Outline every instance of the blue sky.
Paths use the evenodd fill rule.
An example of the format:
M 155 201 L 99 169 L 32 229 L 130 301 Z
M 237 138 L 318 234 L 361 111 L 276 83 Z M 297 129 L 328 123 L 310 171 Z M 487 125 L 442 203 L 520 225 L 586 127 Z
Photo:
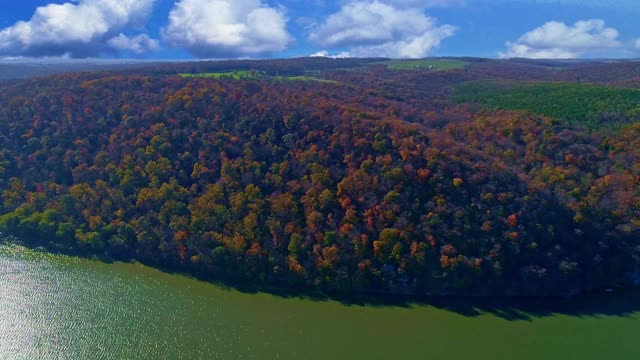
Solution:
M 542 58 L 640 57 L 640 5 L 634 0 L 308 0 L 30 0 L 16 1 L 0 0 L 3 10 L 0 16 L 0 58 L 132 58 L 155 59 L 295 57 L 313 55 L 334 56 L 414 58 L 433 56 L 523 57 Z

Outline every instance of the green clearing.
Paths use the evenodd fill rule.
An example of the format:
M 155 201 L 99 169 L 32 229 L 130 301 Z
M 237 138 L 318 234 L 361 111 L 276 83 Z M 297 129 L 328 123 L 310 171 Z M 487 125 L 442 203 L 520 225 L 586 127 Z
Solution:
M 183 73 L 178 75 L 185 78 L 213 78 L 217 79 L 228 78 L 239 80 L 240 79 L 255 79 L 260 77 L 264 75 L 263 73 L 254 71 L 246 70 L 239 70 L 235 71 L 223 72 L 201 73 Z
M 429 69 L 430 67 L 434 67 L 434 70 L 444 70 L 459 69 L 464 68 L 468 63 L 463 61 L 458 60 L 436 59 L 424 59 L 420 60 L 395 60 L 383 62 L 377 64 L 386 64 L 390 70 L 414 70 Z
M 337 83 L 336 81 L 323 79 L 321 78 L 310 76 L 267 76 L 264 72 L 245 70 L 240 70 L 238 71 L 203 73 L 184 73 L 178 75 L 184 78 L 203 78 L 226 79 L 232 79 L 236 80 L 247 79 L 256 79 L 267 78 L 279 81 L 308 81 L 328 83 Z
M 279 81 L 309 81 L 327 83 L 332 83 L 334 84 L 338 82 L 333 80 L 328 80 L 315 77 L 307 76 L 276 76 L 272 79 Z
M 640 121 L 640 91 L 633 89 L 623 89 L 598 85 L 554 82 L 535 83 L 488 81 L 473 81 L 458 85 L 454 91 L 453 100 L 459 103 L 475 102 L 483 105 L 487 108 L 496 109 L 523 110 L 567 121 L 574 124 L 586 125 L 593 128 L 614 127 L 628 123 Z

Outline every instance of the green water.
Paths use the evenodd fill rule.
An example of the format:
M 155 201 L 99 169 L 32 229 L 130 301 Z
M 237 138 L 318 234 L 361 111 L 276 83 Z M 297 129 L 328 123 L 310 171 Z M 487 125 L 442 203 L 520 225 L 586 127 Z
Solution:
M 564 304 L 559 312 L 536 308 L 489 308 L 482 310 L 470 306 L 447 310 L 442 306 L 422 305 L 395 307 L 343 305 L 337 302 L 278 297 L 266 294 L 246 294 L 181 276 L 171 275 L 136 264 L 110 264 L 34 252 L 15 246 L 0 246 L 0 359 L 405 359 L 640 359 L 640 298 L 639 294 L 613 295 L 577 304 Z

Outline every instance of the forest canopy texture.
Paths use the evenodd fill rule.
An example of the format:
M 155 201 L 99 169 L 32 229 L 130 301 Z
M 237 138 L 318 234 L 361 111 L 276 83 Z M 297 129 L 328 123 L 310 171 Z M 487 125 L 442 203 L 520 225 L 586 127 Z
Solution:
M 561 295 L 633 285 L 640 277 L 640 63 L 551 62 L 456 59 L 456 67 L 433 61 L 402 66 L 382 59 L 297 59 L 156 65 L 136 70 L 67 74 L 0 83 L 0 233 L 55 250 L 122 260 L 134 260 L 215 280 L 297 291 L 317 290 L 338 295 Z

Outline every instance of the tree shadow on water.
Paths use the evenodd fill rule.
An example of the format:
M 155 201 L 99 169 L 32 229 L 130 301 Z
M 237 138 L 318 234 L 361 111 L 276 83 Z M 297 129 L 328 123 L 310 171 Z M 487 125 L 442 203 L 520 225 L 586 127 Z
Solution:
M 403 308 L 408 309 L 433 308 L 450 312 L 466 317 L 473 318 L 485 315 L 490 315 L 509 321 L 532 321 L 538 318 L 558 316 L 565 316 L 578 318 L 597 317 L 617 317 L 630 318 L 636 315 L 640 318 L 640 289 L 623 289 L 608 293 L 604 292 L 593 293 L 570 297 L 476 297 L 444 296 L 415 298 L 387 296 L 389 295 L 362 296 L 358 298 L 329 295 L 323 293 L 307 294 L 309 293 L 294 294 L 285 291 L 259 290 L 254 289 L 249 292 L 267 292 L 273 295 L 288 298 L 295 298 L 312 301 L 337 301 L 346 306 L 361 306 L 381 308 Z M 245 292 L 242 288 L 233 287 L 231 288 Z
M 609 292 L 602 291 L 564 297 L 505 297 L 473 296 L 425 296 L 421 297 L 394 295 L 382 293 L 370 293 L 356 295 L 324 292 L 307 288 L 291 288 L 285 284 L 271 285 L 226 278 L 213 278 L 196 274 L 187 274 L 167 268 L 151 266 L 165 272 L 180 276 L 188 276 L 226 291 L 236 291 L 246 294 L 265 294 L 286 299 L 319 302 L 328 302 L 333 301 L 349 307 L 359 307 L 411 309 L 433 308 L 450 312 L 469 318 L 490 315 L 509 321 L 532 321 L 539 318 L 558 316 L 565 316 L 577 318 L 598 317 L 617 317 L 630 318 L 637 315 L 640 320 L 640 287 L 621 289 Z
M 430 307 L 455 313 L 467 317 L 478 317 L 484 315 L 492 315 L 508 321 L 532 321 L 538 318 L 557 316 L 564 316 L 580 318 L 593 317 L 624 317 L 629 318 L 640 313 L 640 289 L 626 289 L 608 293 L 600 292 L 571 297 L 435 297 L 405 302 L 415 308 Z
M 577 318 L 598 317 L 617 317 L 630 318 L 636 315 L 640 318 L 640 288 L 621 289 L 610 292 L 596 292 L 570 297 L 474 297 L 454 296 L 408 297 L 378 294 L 361 295 L 357 297 L 334 294 L 328 294 L 323 292 L 295 291 L 281 287 L 267 288 L 244 284 L 235 284 L 222 281 L 223 286 L 229 290 L 234 290 L 249 294 L 265 293 L 284 298 L 319 302 L 336 301 L 346 306 L 353 307 L 398 308 L 410 309 L 433 308 L 450 312 L 466 317 L 472 318 L 486 315 L 490 315 L 509 321 L 532 321 L 538 318 L 558 316 L 565 316 Z M 215 285 L 221 285 L 216 280 Z
M 346 306 L 355 307 L 394 308 L 411 309 L 432 308 L 447 311 L 469 318 L 490 315 L 509 321 L 532 321 L 536 319 L 561 315 L 578 318 L 595 317 L 607 317 L 640 318 L 640 288 L 620 289 L 610 292 L 597 292 L 571 297 L 472 297 L 450 296 L 412 297 L 373 293 L 354 295 L 348 295 L 310 290 L 306 288 L 292 288 L 285 284 L 269 285 L 226 278 L 213 278 L 196 274 L 191 275 L 155 264 L 146 264 L 165 273 L 193 278 L 225 291 L 237 291 L 247 294 L 256 294 L 263 293 L 286 299 L 320 302 L 336 301 Z M 120 260 L 105 257 L 97 257 L 57 249 L 30 247 L 38 251 L 90 258 L 108 263 Z

